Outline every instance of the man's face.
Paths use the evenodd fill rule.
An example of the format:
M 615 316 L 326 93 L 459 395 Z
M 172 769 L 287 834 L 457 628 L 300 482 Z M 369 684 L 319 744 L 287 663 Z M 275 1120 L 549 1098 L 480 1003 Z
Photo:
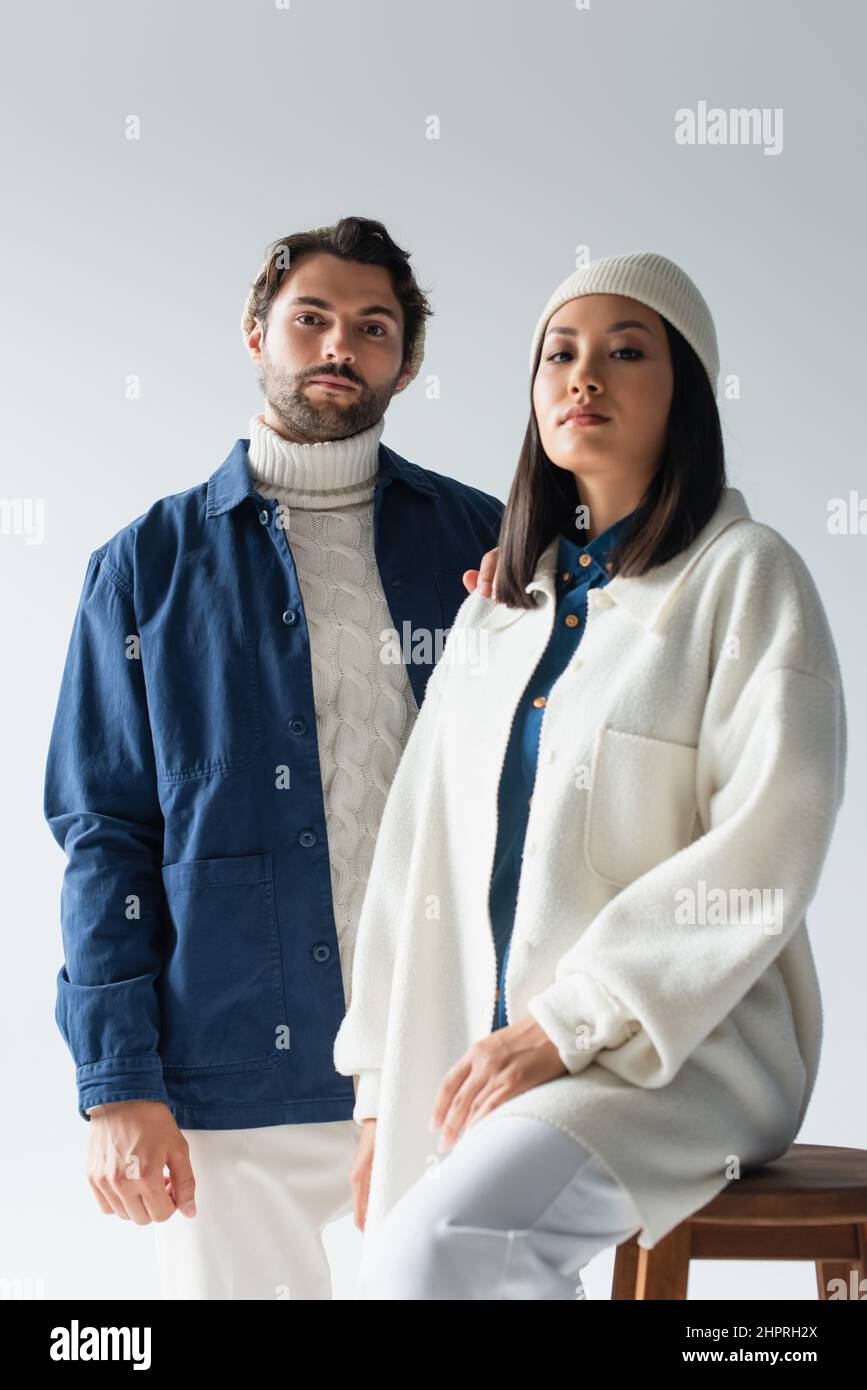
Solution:
M 404 317 L 387 269 L 316 252 L 303 255 L 291 268 L 272 303 L 264 337 L 258 319 L 247 340 L 250 356 L 261 368 L 260 382 L 268 404 L 264 419 L 288 438 L 309 442 L 342 438 L 361 432 L 381 418 L 399 382 L 409 374 L 402 370 Z

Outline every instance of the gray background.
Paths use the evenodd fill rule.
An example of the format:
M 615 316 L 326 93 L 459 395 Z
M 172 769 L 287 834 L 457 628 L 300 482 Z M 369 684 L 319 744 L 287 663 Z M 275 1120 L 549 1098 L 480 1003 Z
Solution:
M 584 245 L 592 257 L 645 248 L 672 257 L 696 280 L 716 317 L 723 377 L 737 376 L 741 398 L 721 401 L 731 482 L 743 490 L 754 516 L 778 529 L 806 558 L 826 606 L 842 664 L 851 727 L 847 798 L 809 920 L 827 1014 L 822 1067 L 801 1140 L 867 1147 L 865 1106 L 864 909 L 859 884 L 867 806 L 863 725 L 865 536 L 827 534 L 828 499 L 867 487 L 864 463 L 864 11 L 836 2 L 594 0 L 582 11 L 570 0 L 413 4 L 397 0 L 333 1 L 105 3 L 42 3 L 3 18 L 1 83 L 4 199 L 2 260 L 4 440 L 0 497 L 44 504 L 44 534 L 33 545 L 13 526 L 0 536 L 5 654 L 3 815 L 5 963 L 2 973 L 4 1279 L 32 1280 L 45 1297 L 156 1297 L 151 1230 L 102 1216 L 85 1179 L 87 1128 L 76 1112 L 72 1062 L 53 1021 L 55 974 L 61 962 L 59 892 L 64 860 L 41 817 L 44 760 L 70 628 L 89 553 L 158 498 L 207 478 L 263 404 L 238 326 L 247 287 L 270 240 L 350 213 L 378 217 L 408 250 L 435 307 L 422 374 L 389 408 L 384 440 L 412 459 L 506 498 L 528 412 L 528 350 L 537 315 Z M 769 157 L 760 146 L 680 146 L 674 139 L 676 109 L 716 106 L 783 109 L 783 152 Z M 816 1297 L 811 1266 L 711 1263 L 692 1267 L 691 1298 Z M 350 1295 L 361 1239 L 348 1217 L 328 1231 L 337 1298 Z M 608 1297 L 611 1251 L 592 1263 L 584 1281 L 591 1297 Z M 141 118 L 141 140 L 124 138 L 128 115 Z M 141 378 L 141 400 L 125 399 L 128 375 Z M 429 115 L 440 117 L 441 139 L 424 138 Z

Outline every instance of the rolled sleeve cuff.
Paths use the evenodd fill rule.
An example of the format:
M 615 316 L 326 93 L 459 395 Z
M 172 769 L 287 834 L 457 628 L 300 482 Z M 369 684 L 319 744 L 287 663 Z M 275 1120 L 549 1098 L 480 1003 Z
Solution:
M 99 1105 L 139 1099 L 159 1101 L 168 1105 L 169 1099 L 164 1083 L 161 1062 L 159 1056 L 148 1055 L 137 1057 L 124 1057 L 105 1059 L 80 1065 L 75 1069 L 79 1112 L 83 1119 L 90 1120 L 88 1110 Z
M 640 1025 L 605 987 L 584 974 L 577 973 L 565 976 L 528 1001 L 528 1010 L 555 1045 L 564 1065 L 572 1075 L 587 1069 L 601 1049 L 618 1047 L 639 1031 Z
M 376 1118 L 377 1114 L 381 1074 L 380 1070 L 371 1069 L 360 1071 L 356 1092 L 356 1100 L 352 1118 L 361 1125 L 366 1118 Z

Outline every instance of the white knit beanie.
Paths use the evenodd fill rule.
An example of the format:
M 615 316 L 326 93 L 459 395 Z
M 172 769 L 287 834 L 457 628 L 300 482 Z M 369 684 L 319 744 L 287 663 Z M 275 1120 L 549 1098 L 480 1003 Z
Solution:
M 405 389 L 419 372 L 423 361 L 426 323 L 422 314 L 409 360 L 409 374 L 405 382 L 395 390 L 394 395 Z M 269 248 L 245 301 L 241 322 L 241 328 L 245 341 L 252 329 L 255 321 L 254 304 L 256 296 L 255 283 L 267 267 L 273 248 Z M 313 231 L 333 231 L 332 227 L 316 227 Z
M 712 390 L 716 394 L 719 366 L 716 332 L 709 308 L 697 287 L 681 268 L 663 256 L 648 252 L 634 252 L 595 260 L 585 267 L 574 271 L 563 281 L 550 298 L 536 326 L 530 354 L 530 371 L 533 372 L 537 352 L 551 316 L 560 306 L 572 299 L 595 293 L 608 293 L 626 296 L 649 306 L 673 325 L 692 347 L 705 368 Z

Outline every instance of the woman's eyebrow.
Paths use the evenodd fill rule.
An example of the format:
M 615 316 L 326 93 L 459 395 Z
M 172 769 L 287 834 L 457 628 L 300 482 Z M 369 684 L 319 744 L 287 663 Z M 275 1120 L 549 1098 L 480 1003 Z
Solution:
M 611 324 L 607 327 L 606 332 L 611 333 L 632 327 L 638 328 L 650 334 L 650 329 L 642 322 L 635 320 L 621 320 Z M 547 336 L 558 334 L 574 337 L 578 337 L 578 330 L 569 327 L 561 326 L 550 328 Z

